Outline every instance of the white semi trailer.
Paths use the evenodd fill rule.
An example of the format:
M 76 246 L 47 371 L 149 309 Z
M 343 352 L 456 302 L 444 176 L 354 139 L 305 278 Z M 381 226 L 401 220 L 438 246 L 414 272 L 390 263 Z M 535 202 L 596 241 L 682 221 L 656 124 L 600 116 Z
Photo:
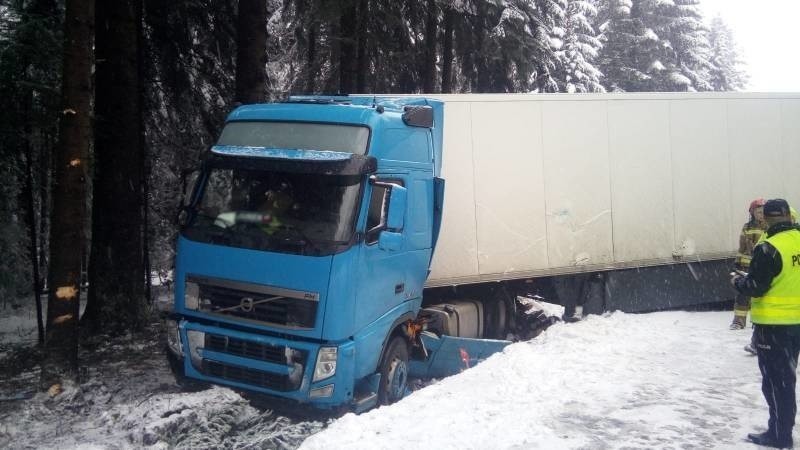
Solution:
M 457 372 L 508 344 L 508 338 L 528 339 L 553 320 L 532 313 L 523 297 L 538 296 L 565 305 L 568 318 L 582 304 L 584 312 L 653 310 L 719 303 L 732 298 L 728 274 L 748 204 L 755 197 L 784 197 L 792 204 L 800 200 L 800 94 L 653 94 L 537 95 L 464 95 L 409 98 L 328 96 L 295 97 L 278 104 L 242 106 L 230 114 L 218 143 L 207 154 L 195 188 L 185 204 L 176 265 L 175 309 L 168 322 L 172 365 L 177 374 L 328 408 L 345 406 L 360 410 L 403 397 L 408 374 L 435 377 Z
M 703 93 L 615 94 L 490 94 L 433 96 L 445 103 L 442 171 L 446 184 L 442 229 L 427 284 L 431 298 L 468 295 L 483 297 L 488 286 L 512 296 L 526 290 L 568 303 L 588 301 L 588 311 L 608 310 L 643 311 L 713 303 L 732 299 L 727 278 L 750 201 L 757 197 L 786 199 L 792 204 L 800 203 L 800 94 Z M 603 288 L 588 289 L 586 273 Z

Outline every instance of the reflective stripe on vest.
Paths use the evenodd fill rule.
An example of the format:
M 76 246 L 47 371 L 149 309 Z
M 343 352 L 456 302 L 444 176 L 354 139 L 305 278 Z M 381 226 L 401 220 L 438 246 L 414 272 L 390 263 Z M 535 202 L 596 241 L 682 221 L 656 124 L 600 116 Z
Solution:
M 781 325 L 800 324 L 800 231 L 794 229 L 778 233 L 765 239 L 778 250 L 782 263 L 782 271 L 772 279 L 770 290 L 762 297 L 752 299 L 751 311 L 753 323 L 773 325 Z

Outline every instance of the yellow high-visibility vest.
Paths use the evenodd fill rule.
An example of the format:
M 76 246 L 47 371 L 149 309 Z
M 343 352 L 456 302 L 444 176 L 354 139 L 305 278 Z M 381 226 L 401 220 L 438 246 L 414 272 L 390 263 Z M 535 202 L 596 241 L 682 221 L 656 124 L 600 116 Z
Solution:
M 800 324 L 800 230 L 792 229 L 775 234 L 765 239 L 779 251 L 781 257 L 782 265 L 782 271 L 773 278 L 770 288 L 763 297 L 753 298 L 751 308 L 752 322 L 756 324 L 771 325 L 787 325 Z

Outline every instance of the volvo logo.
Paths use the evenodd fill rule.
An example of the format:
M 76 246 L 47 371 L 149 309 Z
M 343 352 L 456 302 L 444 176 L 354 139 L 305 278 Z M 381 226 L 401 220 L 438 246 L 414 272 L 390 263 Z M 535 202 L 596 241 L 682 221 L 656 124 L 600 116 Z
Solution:
M 253 310 L 254 306 L 254 299 L 250 297 L 245 297 L 241 299 L 240 304 L 240 309 L 244 312 L 250 312 Z

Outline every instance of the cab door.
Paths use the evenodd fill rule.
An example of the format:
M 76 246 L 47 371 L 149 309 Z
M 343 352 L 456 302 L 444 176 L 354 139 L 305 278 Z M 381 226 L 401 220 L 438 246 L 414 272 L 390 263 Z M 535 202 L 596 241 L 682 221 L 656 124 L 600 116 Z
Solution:
M 399 186 L 404 189 L 408 179 L 405 175 L 377 176 L 371 177 L 367 194 L 369 199 L 366 222 L 363 232 L 364 239 L 358 265 L 358 299 L 355 312 L 356 322 L 362 328 L 407 299 L 406 275 L 409 256 L 407 247 L 406 222 L 408 202 L 404 201 L 402 226 L 386 223 L 392 201 L 392 186 Z

